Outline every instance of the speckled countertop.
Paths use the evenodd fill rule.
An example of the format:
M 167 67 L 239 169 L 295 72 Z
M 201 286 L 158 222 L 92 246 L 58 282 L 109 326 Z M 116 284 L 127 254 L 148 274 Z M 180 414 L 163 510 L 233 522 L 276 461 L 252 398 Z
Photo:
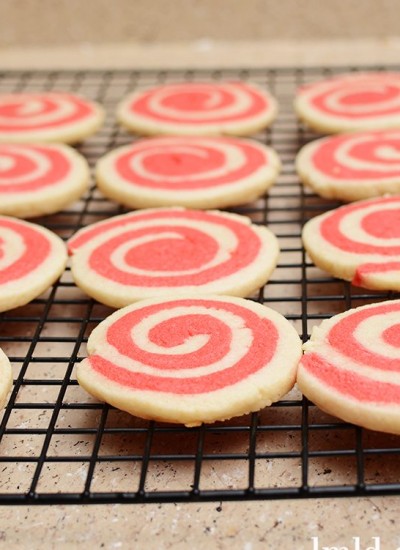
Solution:
M 338 499 L 303 501 L 262 502 L 189 504 L 109 505 L 79 507 L 71 506 L 2 508 L 1 513 L 0 548 L 58 549 L 73 548 L 83 544 L 88 548 L 120 549 L 179 550 L 185 548 L 204 548 L 254 550 L 314 550 L 313 537 L 319 537 L 319 548 L 345 545 L 354 548 L 353 537 L 360 537 L 362 550 L 373 544 L 373 537 L 380 537 L 380 550 L 396 550 L 400 545 L 400 535 L 397 524 L 400 499 L 389 497 L 366 499 Z
M 396 550 L 400 545 L 400 532 L 397 525 L 400 497 L 374 497 L 373 498 L 293 500 L 213 503 L 79 506 L 0 507 L 0 548 L 58 549 L 71 548 L 83 543 L 89 548 L 121 549 L 142 548 L 150 549 L 211 548 L 309 550 L 315 550 L 327 546 L 346 546 L 352 549 L 363 550 L 372 545 L 378 550 Z M 296 44 L 288 42 L 258 43 L 254 42 L 234 43 L 215 43 L 205 40 L 188 44 L 170 44 L 162 46 L 89 45 L 28 50 L 0 49 L 0 68 L 101 68 L 105 67 L 120 68 L 166 67 L 309 66 L 315 64 L 331 64 L 396 63 L 400 58 L 400 40 L 392 40 L 325 41 Z M 358 541 L 352 537 L 360 537 L 360 545 L 356 547 Z

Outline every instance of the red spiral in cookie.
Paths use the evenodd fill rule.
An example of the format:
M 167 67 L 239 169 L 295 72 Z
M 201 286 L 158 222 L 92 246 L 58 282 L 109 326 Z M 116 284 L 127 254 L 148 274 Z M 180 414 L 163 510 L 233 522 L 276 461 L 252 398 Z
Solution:
M 10 283 L 22 279 L 39 268 L 47 261 L 52 250 L 52 245 L 49 239 L 40 229 L 36 229 L 34 225 L 10 218 L 0 217 L 0 284 Z
M 299 116 L 312 127 L 321 132 L 330 133 L 337 133 L 349 131 L 374 130 L 393 128 L 400 128 L 400 73 L 354 73 L 341 75 L 322 81 L 306 85 L 299 89 L 295 102 L 295 107 Z
M 369 278 L 377 276 L 383 278 L 394 277 L 395 286 L 387 286 L 394 289 L 399 285 L 400 257 L 400 197 L 391 197 L 362 201 L 344 206 L 317 217 L 307 223 L 304 229 L 305 246 L 312 256 L 323 253 L 335 259 L 335 265 L 351 266 L 353 270 L 353 283 L 368 288 L 376 288 L 368 283 Z
M 311 166 L 316 168 L 320 174 L 335 180 L 357 181 L 361 184 L 366 181 L 373 181 L 391 180 L 400 181 L 400 131 L 383 131 L 377 132 L 350 134 L 326 138 L 313 143 L 310 149 L 310 158 Z
M 132 98 L 128 108 L 133 113 L 155 120 L 164 122 L 205 124 L 237 121 L 258 115 L 270 107 L 267 96 L 251 86 L 241 82 L 211 83 L 197 83 L 168 84 L 144 92 Z
M 262 242 L 259 236 L 252 227 L 231 216 L 220 213 L 193 211 L 177 209 L 159 209 L 125 215 L 110 221 L 101 222 L 81 232 L 69 241 L 69 250 L 74 253 L 81 251 L 86 254 L 86 262 L 91 272 L 123 285 L 131 285 L 141 287 L 151 287 L 162 286 L 166 287 L 195 286 L 203 285 L 233 274 L 251 265 L 260 253 Z M 223 242 L 227 241 L 227 248 Z
M 163 85 L 131 94 L 120 103 L 117 109 L 117 115 L 119 122 L 133 132 L 146 135 L 191 135 L 195 136 L 244 135 L 252 134 L 268 126 L 276 116 L 277 106 L 275 99 L 267 92 L 245 82 L 186 82 Z
M 71 166 L 71 162 L 67 156 L 59 149 L 53 146 L 20 144 L 0 144 L 0 195 L 10 193 L 23 193 L 35 191 L 54 185 L 63 180 L 69 173 Z
M 5 95 L 0 95 L 0 132 L 13 134 L 20 133 L 31 132 L 35 130 L 45 130 L 58 128 L 78 122 L 83 121 L 93 115 L 95 111 L 93 106 L 81 98 L 72 94 L 55 92 L 47 92 L 45 93 L 20 93 Z
M 400 300 L 365 306 L 349 311 L 323 323 L 305 346 L 306 352 L 301 361 L 298 375 L 302 390 L 314 400 L 323 408 L 327 394 L 331 411 L 334 401 L 338 407 L 334 413 L 341 417 L 340 408 L 348 403 L 352 405 L 370 405 L 373 409 L 382 405 L 400 405 Z M 323 392 L 318 399 L 317 391 Z M 360 413 L 360 424 L 364 413 Z M 353 422 L 355 417 L 349 417 Z
M 117 157 L 113 157 L 113 170 L 126 182 L 153 189 L 188 190 L 195 190 L 235 183 L 253 175 L 262 168 L 269 164 L 268 150 L 253 142 L 231 138 L 197 138 L 191 137 L 181 138 L 169 137 L 143 140 L 123 149 Z
M 238 298 L 188 295 L 184 297 L 146 300 L 119 310 L 102 322 L 91 334 L 88 341 L 88 357 L 79 364 L 77 370 L 77 380 L 89 393 L 121 409 L 144 418 L 180 423 L 192 426 L 205 422 L 213 422 L 259 410 L 277 400 L 293 387 L 298 362 L 301 356 L 301 342 L 295 329 L 282 315 L 258 303 Z
M 113 382 L 130 389 L 177 394 L 195 394 L 212 392 L 238 383 L 267 366 L 275 355 L 281 334 L 269 318 L 262 318 L 252 311 L 235 303 L 202 298 L 174 300 L 134 309 L 121 316 L 106 329 L 105 336 L 107 345 L 88 359 L 90 366 L 94 371 Z
M 380 117 L 400 113 L 400 73 L 361 73 L 338 76 L 328 80 L 319 82 L 306 86 L 299 91 L 320 114 L 356 120 L 357 119 Z

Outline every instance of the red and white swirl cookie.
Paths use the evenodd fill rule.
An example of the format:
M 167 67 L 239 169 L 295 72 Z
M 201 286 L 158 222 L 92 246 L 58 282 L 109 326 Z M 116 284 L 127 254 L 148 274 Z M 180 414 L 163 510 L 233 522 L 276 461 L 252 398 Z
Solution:
M 79 384 L 96 397 L 140 417 L 194 426 L 202 423 L 226 419 L 261 409 L 282 397 L 293 387 L 297 366 L 301 356 L 301 345 L 299 337 L 291 324 L 280 314 L 258 303 L 238 298 L 207 296 L 187 296 L 187 297 L 146 300 L 119 310 L 102 322 L 92 333 L 88 342 L 89 357 L 78 365 L 77 376 Z
M 303 393 L 318 406 L 327 412 L 352 423 L 376 430 L 400 434 L 400 299 L 365 306 L 353 309 L 324 321 L 319 327 L 314 328 L 311 338 L 304 346 L 305 353 L 300 363 L 297 376 L 297 383 Z
M 400 193 L 400 131 L 396 130 L 348 134 L 319 139 L 308 144 L 302 148 L 297 157 L 296 162 L 297 171 L 303 182 L 311 187 L 315 192 L 323 197 L 351 201 L 390 194 Z
M 337 277 L 350 281 L 354 284 L 361 287 L 380 290 L 400 290 L 400 196 L 396 196 L 356 202 L 336 209 L 316 217 L 307 222 L 303 229 L 303 240 L 305 248 L 316 265 Z
M 277 104 L 274 98 L 267 92 L 247 83 L 239 82 L 189 82 L 168 84 L 131 94 L 120 103 L 117 110 L 118 121 L 129 130 L 135 133 L 147 135 L 196 135 L 201 136 L 236 135 L 250 135 L 270 125 L 277 115 Z
M 340 75 L 301 87 L 298 91 L 295 102 L 295 109 L 299 117 L 307 123 L 311 128 L 324 133 L 336 133 L 354 131 L 376 130 L 394 128 L 400 129 L 400 73 L 380 72 L 364 72 Z
M 87 189 L 89 182 L 89 169 L 86 160 L 73 149 L 65 145 L 57 144 L 0 144 L 0 213 L 20 217 L 32 217 L 59 211 L 66 205 L 79 198 Z
M 265 283 L 276 266 L 279 250 L 277 239 L 267 228 L 252 225 L 248 217 L 214 211 L 200 211 L 177 208 L 144 210 L 130 213 L 97 223 L 79 231 L 69 242 L 69 250 L 72 255 L 72 274 L 77 285 L 97 300 L 113 307 L 121 307 L 148 297 L 169 296 L 193 293 L 202 294 L 210 293 L 243 296 L 249 295 Z
M 12 370 L 11 365 L 7 357 L 0 348 L 0 409 L 4 407 L 8 394 L 12 386 L 13 377 L 12 376 Z
M 190 137 L 186 136 L 145 139 L 112 151 L 99 160 L 96 171 L 97 183 L 104 195 L 133 208 L 140 208 L 166 206 L 181 206 L 197 208 L 216 208 L 242 204 L 252 201 L 266 191 L 276 180 L 280 167 L 279 158 L 272 149 L 254 141 L 235 138 L 213 137 Z
M 4 143 L 31 142 L 52 142 L 73 143 L 81 141 L 96 132 L 102 125 L 104 118 L 104 111 L 100 105 L 71 93 L 59 92 L 43 92 L 31 93 L 26 92 L 0 95 L 0 142 Z
M 50 231 L 38 225 L 15 219 L 10 217 L 0 216 L 0 311 L 5 311 L 26 304 L 49 288 L 54 281 L 59 277 L 64 270 L 67 260 L 67 253 L 66 248 L 62 240 Z

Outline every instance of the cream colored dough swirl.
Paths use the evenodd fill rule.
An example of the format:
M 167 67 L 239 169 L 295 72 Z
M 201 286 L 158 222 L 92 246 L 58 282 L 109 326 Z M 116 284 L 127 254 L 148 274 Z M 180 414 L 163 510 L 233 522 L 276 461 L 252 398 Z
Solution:
M 46 229 L 31 223 L 0 215 L 0 311 L 5 311 L 27 303 L 47 289 L 63 271 L 67 260 L 66 248 L 61 239 Z
M 368 288 L 385 290 L 400 290 L 400 197 L 389 197 L 356 202 L 315 217 L 304 226 L 303 233 L 303 239 L 306 250 L 316 265 L 338 277 L 351 281 L 356 285 Z
M 297 114 L 312 127 L 319 131 L 330 133 L 336 133 L 345 131 L 374 130 L 389 128 L 400 128 L 400 73 L 383 72 L 379 73 L 372 73 L 363 72 L 340 75 L 326 80 L 306 85 L 299 89 L 295 103 Z
M 102 124 L 104 117 L 103 109 L 97 103 L 89 101 L 77 95 L 64 92 L 45 92 L 29 93 L 0 94 L 0 142 L 20 142 L 49 141 L 69 143 L 73 143 L 94 133 Z
M 0 128 L 8 126 L 18 128 L 45 126 L 62 124 L 64 120 L 74 118 L 79 112 L 77 104 L 72 101 L 70 97 L 56 94 L 51 96 L 20 95 L 16 97 L 12 95 L 8 97 L 0 97 Z
M 21 149 L 21 146 L 11 145 L 2 145 L 0 148 L 0 191 L 2 186 L 15 185 L 17 186 L 36 179 L 43 178 L 49 171 L 51 167 L 50 159 L 34 148 L 27 148 Z M 32 168 L 29 172 L 18 170 L 19 158 L 23 152 L 25 164 L 29 163 Z M 10 172 L 14 172 L 11 177 Z
M 277 178 L 280 167 L 279 158 L 272 149 L 254 141 L 235 138 L 185 136 L 144 139 L 110 152 L 99 161 L 96 170 L 96 177 L 99 188 L 107 196 L 133 208 L 165 206 L 184 206 L 200 208 L 213 208 L 245 203 L 255 199 L 267 190 Z
M 175 184 L 185 184 L 201 179 L 214 179 L 218 181 L 220 177 L 225 175 L 227 166 L 232 170 L 237 170 L 245 165 L 246 161 L 245 156 L 241 150 L 232 144 L 214 141 L 213 145 L 215 150 L 224 158 L 224 165 L 217 167 L 212 167 L 199 173 L 185 174 L 179 175 L 156 172 L 156 165 L 153 160 L 153 169 L 146 168 L 146 161 L 152 160 L 152 158 L 166 154 L 170 147 L 173 153 L 177 155 L 177 158 L 192 157 L 202 163 L 207 163 L 209 156 L 207 149 L 209 142 L 204 139 L 190 142 L 174 140 L 160 140 L 162 143 L 146 142 L 148 146 L 131 158 L 129 163 L 132 171 L 137 173 L 139 177 L 157 182 L 165 182 Z
M 201 102 L 197 102 L 196 107 L 183 110 L 177 98 L 182 93 L 182 89 L 187 91 L 187 86 L 171 86 L 155 90 L 148 102 L 148 110 L 155 118 L 160 117 L 168 117 L 176 119 L 178 121 L 187 121 L 187 119 L 193 119 L 201 122 L 205 119 L 211 119 L 211 120 L 234 117 L 248 110 L 252 105 L 251 96 L 247 93 L 245 89 L 234 84 L 225 84 L 224 88 L 219 88 L 214 85 L 201 84 L 197 84 L 191 87 L 192 93 L 200 94 L 204 95 Z
M 247 83 L 239 82 L 195 82 L 173 83 L 133 93 L 122 101 L 118 107 L 117 114 L 118 120 L 131 131 L 148 135 L 164 134 L 177 135 L 248 135 L 270 124 L 276 116 L 277 110 L 276 102 L 269 93 L 257 87 Z
M 203 211 L 172 208 L 144 210 L 101 222 L 78 232 L 69 242 L 69 248 L 72 255 L 72 272 L 76 282 L 82 289 L 102 302 L 119 307 L 147 297 L 193 293 L 205 294 L 210 292 L 243 296 L 248 295 L 267 281 L 276 264 L 278 252 L 277 240 L 268 229 L 251 225 L 249 218 L 215 211 Z
M 91 393 L 124 410 L 143 417 L 195 425 L 205 421 L 221 420 L 269 405 L 292 387 L 301 350 L 300 340 L 292 326 L 279 314 L 259 304 L 238 298 L 198 297 L 193 295 L 171 299 L 146 300 L 118 311 L 109 317 L 94 330 L 88 341 L 88 357 L 78 367 L 77 375 L 79 383 Z
M 89 169 L 86 160 L 73 149 L 65 145 L 57 144 L 0 144 L 0 213 L 20 217 L 31 217 L 56 212 L 82 195 L 89 185 Z
M 321 196 L 349 201 L 389 194 L 395 194 L 400 192 L 400 132 L 396 130 L 383 131 L 348 134 L 320 139 L 312 142 L 303 147 L 297 156 L 296 163 L 297 170 L 303 182 L 311 187 Z
M 298 384 L 305 394 L 323 409 L 344 419 L 369 428 L 400 434 L 400 300 L 394 300 L 352 309 L 323 322 L 320 327 L 314 328 L 310 341 L 304 345 L 305 353 L 300 363 L 298 374 Z

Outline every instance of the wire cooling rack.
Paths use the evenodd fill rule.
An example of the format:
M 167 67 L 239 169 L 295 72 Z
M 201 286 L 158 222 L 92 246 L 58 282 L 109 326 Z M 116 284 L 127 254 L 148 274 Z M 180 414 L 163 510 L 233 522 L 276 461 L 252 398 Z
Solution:
M 141 420 L 96 401 L 77 385 L 74 366 L 84 357 L 87 338 L 93 328 L 112 311 L 95 302 L 75 288 L 68 268 L 59 281 L 44 295 L 26 306 L 1 314 L 0 344 L 13 363 L 15 385 L 0 422 L 0 504 L 101 503 L 161 502 L 293 498 L 385 494 L 400 494 L 400 438 L 360 429 L 323 413 L 294 390 L 279 402 L 263 411 L 225 422 L 190 429 L 178 426 Z M 302 189 L 294 169 L 295 154 L 302 145 L 316 136 L 296 120 L 292 107 L 295 89 L 301 84 L 358 67 L 344 67 L 333 70 L 328 68 L 256 70 L 172 71 L 78 71 L 0 72 L 0 92 L 58 90 L 73 91 L 102 103 L 107 110 L 107 118 L 101 131 L 78 148 L 93 167 L 99 157 L 114 147 L 130 142 L 133 138 L 115 124 L 115 104 L 128 92 L 164 82 L 191 80 L 243 79 L 269 88 L 279 101 L 280 113 L 272 128 L 253 137 L 274 147 L 281 157 L 283 168 L 278 182 L 266 196 L 234 211 L 250 216 L 256 223 L 267 224 L 279 238 L 282 254 L 272 280 L 253 298 L 285 314 L 306 341 L 313 325 L 348 308 L 390 298 L 393 294 L 368 292 L 332 278 L 315 268 L 305 255 L 300 238 L 302 225 L 309 218 L 338 205 Z M 83 199 L 62 213 L 35 220 L 67 239 L 81 227 L 125 211 L 92 188 Z

